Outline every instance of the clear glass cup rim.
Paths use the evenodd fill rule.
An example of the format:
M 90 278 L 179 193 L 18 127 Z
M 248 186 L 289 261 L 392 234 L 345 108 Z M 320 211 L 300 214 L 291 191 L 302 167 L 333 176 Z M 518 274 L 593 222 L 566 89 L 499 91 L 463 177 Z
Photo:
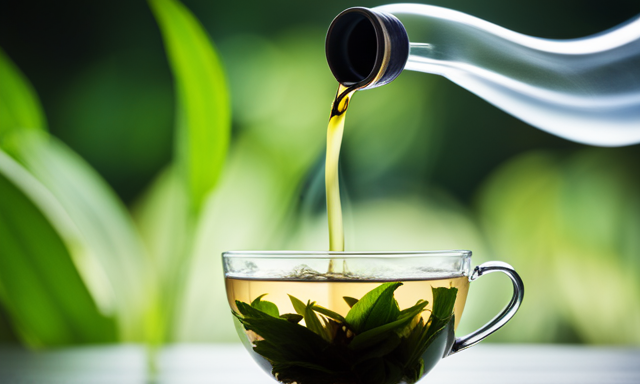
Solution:
M 276 259 L 331 259 L 335 258 L 342 259 L 358 259 L 365 258 L 388 259 L 407 258 L 436 257 L 441 258 L 445 257 L 470 259 L 473 253 L 468 250 L 437 250 L 435 251 L 346 251 L 342 252 L 330 251 L 228 251 L 222 253 L 223 258 L 227 259 L 234 258 L 253 258 Z

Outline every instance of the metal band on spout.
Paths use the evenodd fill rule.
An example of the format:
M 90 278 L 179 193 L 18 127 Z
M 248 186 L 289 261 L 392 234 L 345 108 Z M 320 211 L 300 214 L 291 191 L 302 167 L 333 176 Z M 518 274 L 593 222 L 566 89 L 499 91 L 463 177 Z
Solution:
M 393 15 L 361 7 L 354 7 L 341 12 L 332 22 L 326 35 L 326 55 L 329 66 L 334 76 L 341 84 L 350 88 L 363 89 L 376 87 L 387 84 L 392 81 L 402 72 L 409 57 L 409 40 L 405 29 L 401 22 Z

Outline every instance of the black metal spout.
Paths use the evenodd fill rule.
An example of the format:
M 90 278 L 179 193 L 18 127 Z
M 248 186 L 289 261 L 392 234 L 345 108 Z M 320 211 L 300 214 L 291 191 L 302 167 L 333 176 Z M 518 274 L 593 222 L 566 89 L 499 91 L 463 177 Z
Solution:
M 409 38 L 403 25 L 396 17 L 390 14 L 362 7 L 354 7 L 341 12 L 332 22 L 326 35 L 326 55 L 329 66 L 334 76 L 341 84 L 350 88 L 363 89 L 372 88 L 387 84 L 395 79 L 403 70 L 409 56 Z

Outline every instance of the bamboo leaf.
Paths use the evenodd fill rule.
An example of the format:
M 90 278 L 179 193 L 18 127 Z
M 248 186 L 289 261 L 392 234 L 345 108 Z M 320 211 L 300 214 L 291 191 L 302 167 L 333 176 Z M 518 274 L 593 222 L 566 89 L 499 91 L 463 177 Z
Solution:
M 36 128 L 44 128 L 45 123 L 37 97 L 26 80 L 0 50 L 0 73 L 9 80 L 9 86 L 3 86 L 1 91 L 0 110 L 3 114 L 0 146 L 23 166 L 45 189 L 44 194 L 52 196 L 51 203 L 59 207 L 77 233 L 70 256 L 75 257 L 78 271 L 103 313 L 116 316 L 118 323 L 119 339 L 123 341 L 144 341 L 151 324 L 146 324 L 149 305 L 154 300 L 148 274 L 150 270 L 142 245 L 126 209 L 99 175 L 76 154 L 56 139 Z M 76 249 L 82 249 L 82 258 L 78 259 Z
M 150 6 L 156 18 L 163 36 L 169 62 L 175 79 L 177 95 L 177 144 L 176 153 L 181 171 L 185 173 L 192 207 L 198 212 L 206 196 L 215 185 L 219 177 L 227 152 L 230 134 L 230 105 L 224 73 L 212 43 L 195 17 L 177 0 L 149 0 Z
M 185 186 L 181 181 L 175 166 L 170 166 L 159 175 L 148 190 L 135 205 L 133 211 L 137 226 L 148 251 L 157 277 L 162 302 L 159 309 L 163 320 L 161 327 L 158 331 L 165 340 L 173 337 L 176 312 L 176 308 L 180 303 L 188 270 L 185 261 L 192 247 L 194 226 L 192 218 L 189 214 L 189 200 Z
M 85 247 L 79 230 L 53 195 L 25 169 L 5 153 L 0 150 L 0 253 L 0 299 L 4 305 L 19 336 L 23 342 L 32 346 L 46 346 L 88 342 L 95 343 L 116 341 L 116 322 L 110 311 L 110 291 L 101 270 L 89 255 L 90 250 Z
M 0 89 L 0 146 L 4 135 L 16 130 L 31 129 L 38 129 L 42 130 L 46 129 L 46 122 L 37 96 L 31 85 L 25 77 L 4 52 L 1 48 L 0 51 L 0 78 L 2 82 Z
M 148 317 L 155 303 L 155 288 L 151 273 L 152 269 L 141 240 L 126 208 L 107 184 L 84 160 L 55 138 L 41 133 L 33 132 L 17 132 L 10 137 L 9 141 L 13 156 L 28 169 L 33 176 L 47 188 L 59 203 L 78 230 L 84 247 L 88 250 L 86 256 L 104 278 L 105 289 L 112 296 L 108 305 L 117 315 L 119 336 L 120 341 L 143 341 L 150 337 L 157 337 L 148 333 L 158 332 L 147 322 L 153 320 Z M 87 278 L 88 284 L 94 284 L 95 274 Z

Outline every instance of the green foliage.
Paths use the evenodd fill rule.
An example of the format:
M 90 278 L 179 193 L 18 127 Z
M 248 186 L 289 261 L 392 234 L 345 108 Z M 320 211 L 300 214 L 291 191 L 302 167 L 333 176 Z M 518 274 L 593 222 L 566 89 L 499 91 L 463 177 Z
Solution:
M 231 124 L 229 96 L 221 64 L 213 47 L 204 30 L 190 12 L 177 0 L 150 0 L 149 3 L 155 15 L 163 35 L 169 61 L 175 78 L 177 97 L 177 142 L 176 152 L 178 164 L 186 176 L 191 204 L 196 213 L 219 178 L 226 155 L 229 141 Z
M 156 295 L 150 261 L 128 212 L 112 190 L 97 173 L 76 154 L 56 139 L 37 132 L 24 132 L 14 135 L 9 142 L 12 156 L 26 167 L 46 188 L 55 198 L 78 229 L 81 243 L 87 258 L 103 278 L 103 283 L 92 275 L 84 278 L 90 288 L 99 282 L 103 287 L 93 289 L 95 297 L 116 315 L 119 325 L 119 339 L 123 341 L 142 341 L 147 338 L 146 329 L 147 312 Z
M 46 346 L 79 343 L 113 342 L 117 340 L 117 333 L 108 283 L 83 241 L 80 230 L 51 192 L 23 167 L 0 150 L 0 189 L 2 196 L 0 200 L 0 298 L 20 339 L 31 346 Z
M 640 241 L 637 235 L 640 230 L 640 184 L 636 175 L 637 157 L 626 149 L 599 149 L 589 148 L 564 157 L 554 153 L 537 151 L 518 156 L 499 169 L 485 184 L 479 199 L 480 214 L 496 258 L 516 265 L 527 286 L 527 303 L 509 325 L 496 334 L 493 340 L 516 340 L 521 342 L 566 340 L 593 343 L 640 343 L 640 329 L 636 326 L 640 315 L 640 262 L 637 256 L 640 252 Z
M 2 79 L 2 85 L 0 88 L 0 143 L 8 133 L 17 130 L 29 130 L 46 129 L 46 122 L 35 92 L 24 76 L 7 56 L 4 51 L 0 48 L 0 79 Z
M 272 367 L 272 372 L 279 381 L 285 383 L 299 382 L 320 384 L 337 382 L 347 384 L 370 383 L 395 384 L 401 382 L 414 383 L 424 375 L 425 358 L 441 359 L 443 351 L 428 355 L 427 350 L 440 337 L 451 339 L 452 335 L 443 331 L 454 323 L 453 310 L 457 294 L 457 288 L 433 288 L 434 305 L 429 319 L 425 324 L 422 314 L 428 303 L 421 300 L 414 306 L 400 312 L 392 294 L 402 283 L 384 283 L 363 296 L 344 317 L 328 309 L 316 306 L 311 300 L 306 306 L 298 299 L 289 295 L 295 309 L 304 313 L 305 326 L 279 318 L 259 309 L 254 303 L 261 303 L 262 294 L 250 305 L 236 300 L 239 313 L 232 312 L 247 331 L 253 331 L 261 338 L 254 341 L 253 351 L 268 360 Z M 362 324 L 377 324 L 358 334 L 353 331 Z M 430 367 L 435 361 L 428 361 Z
M 212 46 L 195 18 L 178 1 L 160 0 L 150 2 L 162 30 L 177 84 L 178 104 L 178 166 L 170 169 L 157 183 L 141 211 L 144 233 L 154 253 L 150 259 L 128 211 L 100 176 L 74 152 L 43 131 L 44 119 L 34 92 L 11 62 L 0 51 L 0 73 L 5 81 L 0 91 L 0 192 L 3 197 L 0 203 L 0 299 L 13 328 L 24 343 L 35 346 L 123 341 L 157 341 L 165 339 L 170 330 L 171 320 L 179 295 L 167 292 L 180 292 L 181 276 L 177 261 L 188 256 L 196 219 L 204 200 L 219 178 L 228 145 L 230 125 L 228 94 L 222 70 Z M 258 306 L 269 312 L 268 301 Z

